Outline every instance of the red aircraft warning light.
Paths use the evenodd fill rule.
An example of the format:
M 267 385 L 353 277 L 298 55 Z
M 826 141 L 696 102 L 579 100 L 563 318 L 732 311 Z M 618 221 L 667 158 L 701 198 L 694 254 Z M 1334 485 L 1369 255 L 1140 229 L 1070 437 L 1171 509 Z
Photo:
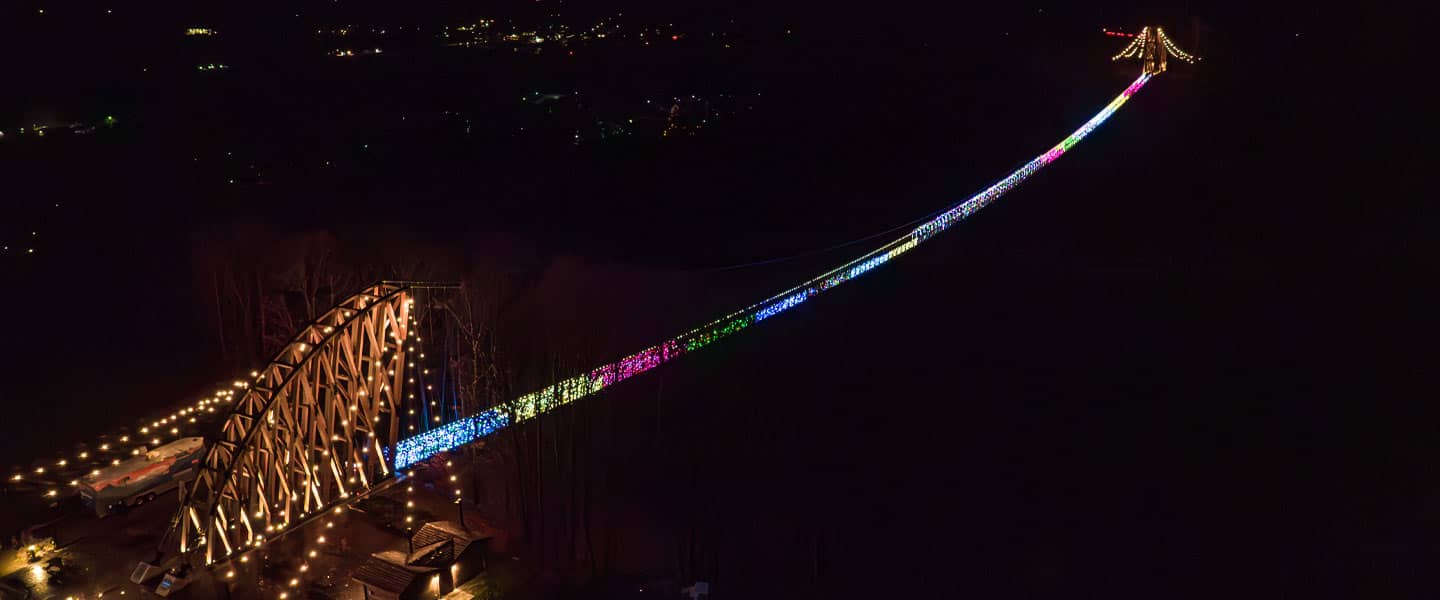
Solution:
M 1102 28 L 1102 31 L 1105 35 L 1115 37 L 1126 37 L 1131 38 L 1135 37 L 1135 34 L 1109 30 L 1106 28 Z

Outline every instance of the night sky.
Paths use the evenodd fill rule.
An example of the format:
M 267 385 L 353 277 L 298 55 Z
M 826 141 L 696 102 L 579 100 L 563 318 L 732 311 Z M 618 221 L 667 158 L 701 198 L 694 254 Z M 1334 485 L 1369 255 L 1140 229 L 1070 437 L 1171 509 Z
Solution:
M 1419 184 L 1434 150 L 1421 142 L 1417 72 L 1396 59 L 1420 52 L 1420 40 L 1399 33 L 1418 17 L 1296 4 L 1242 10 L 1195 2 L 947 10 L 902 6 L 627 3 L 622 7 L 514 2 L 485 7 L 443 2 L 397 14 L 394 3 L 160 3 L 143 7 L 25 0 L 0 7 L 0 242 L 0 279 L 9 334 L 0 354 L 0 404 L 11 413 L 0 446 L 16 465 L 188 397 L 263 359 L 222 354 L 196 252 L 209 240 L 259 240 L 326 231 L 349 258 L 370 264 L 427 260 L 440 275 L 493 272 L 511 291 L 499 329 L 520 388 L 549 383 L 531 364 L 542 353 L 609 361 L 810 277 L 886 240 L 858 241 L 966 198 L 1062 139 L 1134 79 L 1139 64 L 1107 61 L 1123 43 L 1100 32 L 1159 23 L 1206 61 L 1171 65 L 1096 133 L 1001 201 L 887 267 L 727 341 L 605 393 L 604 404 L 642 423 L 598 455 L 615 465 L 615 517 L 635 530 L 631 572 L 667 569 L 655 532 L 694 528 L 716 548 L 725 597 L 910 595 L 933 589 L 942 597 L 1428 597 L 1440 587 L 1431 567 L 1440 556 L 1440 411 L 1432 387 L 1434 207 Z M 536 54 L 436 47 L 420 34 L 368 62 L 331 60 L 311 30 L 341 24 L 434 28 L 480 18 L 586 23 L 616 13 L 678 33 L 651 46 L 587 46 Z M 569 141 L 523 94 L 577 93 L 590 121 L 644 117 L 645 100 L 701 95 L 726 116 L 680 140 L 634 126 L 627 137 Z M 20 126 L 101 122 L 93 135 L 20 139 Z M 221 30 L 213 41 L 184 37 L 195 25 Z

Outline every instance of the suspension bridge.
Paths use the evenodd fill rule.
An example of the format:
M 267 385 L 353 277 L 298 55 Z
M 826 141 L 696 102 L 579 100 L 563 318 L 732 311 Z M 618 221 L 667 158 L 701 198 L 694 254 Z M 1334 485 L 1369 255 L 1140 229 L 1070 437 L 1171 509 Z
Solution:
M 1140 60 L 1142 72 L 1102 109 L 1057 144 L 992 185 L 898 237 L 832 269 L 726 315 L 634 353 L 474 415 L 456 416 L 415 435 L 413 423 L 401 428 L 404 418 L 442 421 L 424 394 L 430 385 L 416 379 L 415 355 L 422 338 L 415 315 L 415 295 L 444 285 L 416 282 L 381 281 L 357 292 L 309 323 L 262 369 L 254 372 L 230 407 L 219 436 L 207 449 L 194 482 L 181 489 L 181 505 L 162 543 L 206 565 L 231 560 L 398 475 L 416 463 L 596 393 L 747 330 L 883 266 L 934 238 L 999 198 L 1059 158 L 1104 123 L 1166 67 L 1170 56 L 1190 64 L 1200 59 L 1182 52 L 1160 27 L 1144 27 L 1112 60 Z

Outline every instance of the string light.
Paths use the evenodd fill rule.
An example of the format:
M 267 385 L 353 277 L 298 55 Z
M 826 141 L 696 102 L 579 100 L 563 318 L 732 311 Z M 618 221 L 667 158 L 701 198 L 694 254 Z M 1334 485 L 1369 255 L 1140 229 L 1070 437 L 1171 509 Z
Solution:
M 1177 47 L 1173 42 L 1165 33 L 1161 27 L 1156 27 L 1157 37 L 1171 55 L 1193 65 L 1199 58 L 1184 52 Z
M 1045 153 L 1033 159 L 1000 181 L 924 223 L 905 235 L 830 271 L 785 291 L 666 341 L 581 375 L 567 379 L 471 417 L 463 418 L 396 443 L 394 467 L 401 469 L 489 434 L 506 426 L 533 418 L 549 410 L 595 393 L 609 386 L 657 367 L 675 358 L 702 348 L 802 303 L 812 297 L 871 271 L 963 220 L 1000 197 L 1058 158 L 1102 124 L 1151 79 L 1151 74 L 1144 72 L 1119 95 L 1083 125 Z
M 1193 64 L 1201 59 L 1181 50 L 1160 27 L 1151 27 L 1147 26 L 1137 35 L 1118 53 L 1111 58 L 1112 61 L 1134 58 L 1146 58 L 1146 47 L 1157 42 L 1163 48 L 1165 55 L 1177 58 L 1187 63 Z M 1106 34 L 1121 35 L 1116 33 L 1105 30 Z
M 1124 58 L 1133 58 L 1139 56 L 1143 50 L 1145 43 L 1148 39 L 1150 29 L 1148 26 L 1142 29 L 1141 33 L 1133 37 L 1129 43 L 1118 53 L 1110 58 L 1114 61 Z

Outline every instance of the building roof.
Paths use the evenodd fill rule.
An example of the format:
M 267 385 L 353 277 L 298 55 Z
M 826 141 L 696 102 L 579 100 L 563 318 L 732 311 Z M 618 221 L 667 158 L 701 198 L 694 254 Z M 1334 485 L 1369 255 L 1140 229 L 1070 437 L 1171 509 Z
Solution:
M 406 563 L 412 567 L 433 567 L 438 568 L 447 566 L 453 561 L 455 554 L 453 550 L 453 539 L 448 537 L 424 546 L 417 546 L 414 551 L 407 556 Z
M 373 554 L 354 572 L 353 579 L 367 586 L 399 595 L 417 578 L 437 570 L 433 568 L 406 565 L 407 556 L 404 552 L 392 550 Z
M 467 528 L 453 521 L 436 521 L 427 523 L 412 536 L 413 545 L 417 548 L 427 547 L 441 541 L 453 540 L 455 545 L 454 550 L 454 556 L 459 556 L 473 542 L 489 539 L 493 537 Z
M 98 473 L 84 476 L 82 481 L 97 492 L 111 486 L 119 486 L 151 478 L 169 472 L 179 459 L 188 455 L 195 454 L 204 449 L 204 437 L 188 437 L 148 450 L 145 454 L 133 457 L 115 465 L 100 469 Z M 193 460 L 197 463 L 199 459 L 197 455 Z

